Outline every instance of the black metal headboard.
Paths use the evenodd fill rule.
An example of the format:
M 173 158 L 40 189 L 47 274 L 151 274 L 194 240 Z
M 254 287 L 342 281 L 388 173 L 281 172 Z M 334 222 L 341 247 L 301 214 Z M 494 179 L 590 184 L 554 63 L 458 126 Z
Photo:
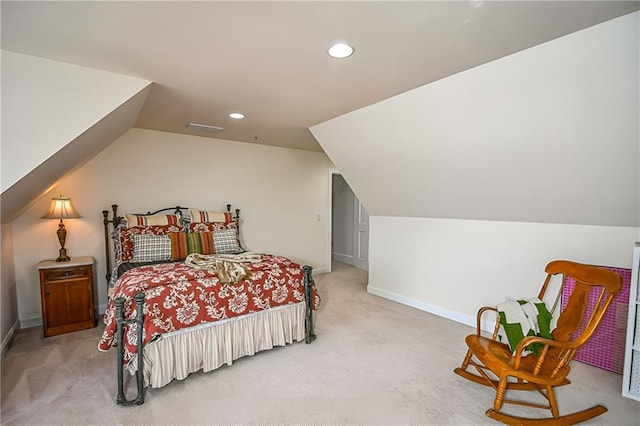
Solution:
M 118 205 L 115 204 L 111 205 L 113 216 L 110 220 L 109 218 L 109 210 L 102 210 L 104 230 L 106 263 L 106 274 L 107 286 L 111 279 L 112 270 L 111 259 L 110 237 L 109 226 L 111 224 L 114 230 L 123 223 L 125 219 L 124 216 L 118 216 L 117 210 Z M 159 214 L 165 212 L 173 212 L 181 217 L 181 223 L 184 225 L 190 222 L 184 218 L 183 211 L 188 212 L 189 207 L 183 207 L 179 206 L 163 208 L 155 211 L 149 211 L 145 213 L 133 213 L 136 215 L 150 215 Z M 238 221 L 240 216 L 240 209 L 235 209 L 235 214 L 233 218 Z M 232 213 L 231 204 L 227 204 L 226 207 L 228 213 Z M 239 223 L 237 231 L 239 233 Z

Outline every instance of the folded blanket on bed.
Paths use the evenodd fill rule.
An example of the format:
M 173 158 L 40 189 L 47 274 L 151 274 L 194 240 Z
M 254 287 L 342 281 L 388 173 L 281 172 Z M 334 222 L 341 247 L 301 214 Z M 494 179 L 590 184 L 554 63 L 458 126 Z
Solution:
M 552 317 L 545 305 L 540 299 L 536 298 L 525 300 L 516 300 L 508 301 L 498 304 L 497 306 L 501 327 L 501 336 L 506 335 L 509 346 L 513 353 L 522 339 L 526 336 L 538 336 L 551 339 L 550 324 Z M 525 355 L 531 352 L 537 354 L 540 344 L 535 344 L 528 346 L 528 351 L 522 355 Z
M 221 283 L 227 284 L 231 283 L 235 283 L 251 277 L 251 270 L 245 263 L 254 263 L 262 261 L 261 255 L 253 253 L 206 255 L 195 253 L 191 253 L 185 260 L 185 264 L 195 268 L 208 270 L 216 273 Z

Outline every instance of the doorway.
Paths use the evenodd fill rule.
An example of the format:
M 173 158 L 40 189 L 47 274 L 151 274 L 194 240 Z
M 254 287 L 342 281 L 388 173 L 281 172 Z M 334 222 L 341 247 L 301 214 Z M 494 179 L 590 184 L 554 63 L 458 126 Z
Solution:
M 330 260 L 347 264 L 363 270 L 368 270 L 369 227 L 369 216 L 367 211 L 339 172 L 331 171 L 330 175 L 331 201 L 331 229 Z

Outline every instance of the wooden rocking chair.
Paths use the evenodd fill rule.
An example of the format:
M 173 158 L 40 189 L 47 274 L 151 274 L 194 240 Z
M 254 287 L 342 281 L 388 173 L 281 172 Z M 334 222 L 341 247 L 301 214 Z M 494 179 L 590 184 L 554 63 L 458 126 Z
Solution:
M 553 340 L 535 336 L 524 337 L 512 354 L 509 346 L 496 340 L 500 324 L 498 317 L 492 338 L 481 336 L 481 317 L 484 312 L 498 310 L 491 307 L 482 307 L 477 316 L 477 333 L 466 337 L 468 350 L 461 367 L 453 371 L 459 375 L 474 382 L 493 387 L 496 391 L 493 408 L 486 411 L 486 416 L 507 424 L 573 424 L 585 421 L 606 412 L 606 407 L 599 405 L 571 414 L 560 416 L 553 387 L 569 384 L 570 363 L 576 352 L 593 334 L 622 285 L 622 278 L 614 272 L 605 269 L 563 260 L 558 260 L 549 263 L 545 269 L 547 276 L 538 298 L 543 301 L 553 275 L 564 274 L 562 285 L 551 310 L 553 314 L 568 278 L 573 278 L 575 285 L 566 305 L 557 318 L 556 328 L 552 332 Z M 552 417 L 540 418 L 517 417 L 501 411 L 504 403 L 508 403 L 551 410 Z M 506 399 L 505 394 L 507 390 L 535 390 L 547 400 L 546 404 Z M 538 355 L 530 354 L 523 356 L 523 350 L 533 343 L 539 343 Z M 478 374 L 467 370 L 472 365 Z M 590 302 L 594 307 L 588 309 Z

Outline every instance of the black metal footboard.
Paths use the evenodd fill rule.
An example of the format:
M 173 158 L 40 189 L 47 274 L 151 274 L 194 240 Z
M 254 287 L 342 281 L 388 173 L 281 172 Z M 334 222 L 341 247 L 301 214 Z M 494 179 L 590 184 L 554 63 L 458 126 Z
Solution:
M 140 405 L 144 403 L 144 389 L 143 350 L 143 334 L 144 314 L 143 310 L 144 298 L 144 293 L 140 292 L 135 294 L 136 310 L 136 318 L 124 320 L 124 307 L 125 299 L 121 297 L 115 299 L 117 335 L 117 371 L 118 385 L 117 404 L 127 406 L 134 405 Z M 123 363 L 124 339 L 124 325 L 136 323 L 137 327 L 137 359 L 138 363 L 137 367 L 136 376 L 138 394 L 134 400 L 127 400 L 124 392 L 123 375 L 123 370 L 125 367 Z
M 312 275 L 312 267 L 308 265 L 302 266 L 303 272 L 303 280 L 305 292 L 305 303 L 306 307 L 305 322 L 305 342 L 308 344 L 316 339 L 316 334 L 314 333 L 313 316 L 313 288 L 315 285 Z
M 143 334 L 144 316 L 144 293 L 140 292 L 135 294 L 136 312 L 136 317 L 133 319 L 124 320 L 124 309 L 125 299 L 121 297 L 115 299 L 116 315 L 117 337 L 117 375 L 118 383 L 117 404 L 127 406 L 143 404 L 145 399 L 144 378 Z M 124 383 L 123 372 L 126 367 L 123 365 L 124 349 L 124 325 L 136 323 L 137 333 L 137 369 L 136 373 L 137 391 L 137 397 L 132 400 L 127 400 L 124 391 Z M 305 343 L 309 344 L 317 338 L 314 332 L 313 315 L 313 289 L 315 285 L 312 275 L 312 267 L 308 265 L 303 265 L 303 280 L 305 295 Z

